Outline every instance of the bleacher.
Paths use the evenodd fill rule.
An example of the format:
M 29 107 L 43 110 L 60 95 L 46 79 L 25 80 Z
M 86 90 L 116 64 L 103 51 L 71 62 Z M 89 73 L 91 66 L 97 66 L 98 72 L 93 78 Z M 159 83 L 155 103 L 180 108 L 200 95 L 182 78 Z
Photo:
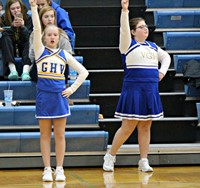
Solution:
M 121 120 L 114 118 L 113 117 L 120 93 L 122 84 L 123 73 L 121 59 L 118 48 L 119 42 L 119 19 L 121 8 L 121 4 L 115 0 L 101 0 L 97 1 L 85 0 L 81 1 L 77 0 L 70 0 L 66 1 L 61 1 L 61 6 L 68 11 L 72 25 L 76 34 L 75 55 L 84 58 L 83 64 L 89 71 L 90 75 L 72 99 L 75 103 L 71 107 L 72 115 L 68 120 L 66 127 L 67 152 L 65 154 L 65 161 L 64 166 L 68 167 L 81 166 L 102 166 L 104 154 L 111 144 L 115 133 L 121 124 Z M 191 164 L 195 165 L 200 163 L 199 152 L 200 154 L 200 130 L 198 126 L 199 119 L 197 109 L 197 100 L 188 100 L 188 93 L 185 91 L 192 91 L 183 84 L 183 75 L 180 74 L 182 63 L 192 59 L 199 60 L 200 49 L 179 49 L 177 45 L 176 39 L 172 41 L 171 47 L 177 46 L 177 49 L 167 49 L 164 40 L 164 33 L 192 31 L 198 33 L 200 29 L 191 25 L 181 26 L 180 12 L 173 16 L 180 20 L 179 24 L 174 24 L 175 27 L 163 25 L 156 25 L 155 18 L 156 13 L 153 11 L 171 11 L 177 8 L 181 11 L 187 11 L 191 8 L 198 12 L 197 5 L 197 1 L 177 0 L 137 0 L 133 2 L 130 0 L 130 17 L 140 16 L 145 18 L 150 28 L 150 34 L 148 39 L 154 41 L 163 48 L 167 50 L 172 58 L 172 63 L 166 76 L 159 85 L 161 98 L 163 105 L 165 118 L 153 122 L 149 156 L 150 164 L 154 165 Z M 14 83 L 7 81 L 5 82 L 0 82 L 0 101 L 2 101 L 3 88 L 13 88 L 14 92 L 14 100 L 19 101 L 21 105 L 12 107 L 0 107 L 0 119 L 3 120 L 0 124 L 1 133 L 0 138 L 3 144 L 0 147 L 1 152 L 0 157 L 1 168 L 43 167 L 41 156 L 39 149 L 39 129 L 37 121 L 34 118 L 34 106 L 35 88 L 34 83 L 28 82 L 23 82 L 23 86 L 24 92 L 31 92 L 27 95 L 24 95 L 19 88 L 20 81 Z M 136 130 L 120 149 L 117 158 L 116 166 L 133 165 L 137 165 L 139 154 L 137 135 Z M 54 165 L 55 158 L 54 147 L 52 142 L 52 165 Z M 98 119 L 99 113 L 104 115 L 104 119 Z M 181 47 L 185 47 L 182 43 Z
M 151 14 L 153 19 L 148 20 L 156 25 L 154 41 L 167 51 L 170 55 L 172 59 L 171 69 L 168 72 L 174 71 L 172 84 L 174 88 L 169 92 L 167 92 L 165 98 L 170 98 L 166 101 L 162 99 L 164 107 L 165 116 L 164 121 L 168 119 L 168 115 L 173 116 L 174 122 L 168 123 L 166 122 L 168 129 L 173 129 L 167 132 L 177 138 L 176 140 L 169 136 L 165 136 L 171 138 L 168 140 L 171 144 L 176 142 L 177 151 L 184 153 L 185 150 L 189 150 L 187 156 L 188 160 L 195 160 L 191 163 L 200 164 L 196 157 L 200 152 L 199 148 L 193 152 L 193 146 L 197 146 L 200 140 L 200 131 L 196 117 L 198 117 L 199 111 L 197 105 L 200 99 L 200 89 L 184 83 L 183 66 L 192 59 L 199 62 L 200 53 L 199 38 L 200 32 L 199 21 L 200 1 L 174 0 L 167 1 L 165 0 L 160 1 L 152 0 L 146 0 L 147 10 L 148 14 Z M 173 152 L 173 155 L 177 157 L 177 159 L 184 163 L 184 159 Z M 173 160 L 168 157 L 169 163 L 173 164 Z M 189 145 L 181 145 L 181 143 L 186 143 Z M 164 84 L 167 86 L 169 82 Z M 189 139 L 188 135 L 192 136 Z M 161 99 L 162 97 L 162 90 L 161 92 Z M 182 140 L 180 139 L 182 134 Z
M 91 82 L 90 99 L 92 103 L 100 105 L 100 113 L 104 114 L 104 119 L 100 120 L 100 127 L 109 132 L 109 148 L 112 142 L 115 133 L 121 124 L 120 120 L 113 118 L 114 113 L 121 90 L 123 74 L 121 59 L 118 48 L 119 40 L 119 29 L 120 3 L 113 0 L 107 1 L 103 0 L 92 2 L 88 0 L 81 1 L 69 0 L 67 2 L 61 1 L 62 5 L 70 14 L 74 29 L 77 34 L 76 49 L 76 53 L 84 56 L 84 65 L 88 68 L 90 73 L 89 78 Z M 189 50 L 177 49 L 167 50 L 172 58 L 172 64 L 166 76 L 159 86 L 164 109 L 164 119 L 153 122 L 151 143 L 149 156 L 151 163 L 157 165 L 178 164 L 199 164 L 200 160 L 197 157 L 200 151 L 198 142 L 200 141 L 197 115 L 196 100 L 187 100 L 187 95 L 183 81 L 183 77 L 177 74 L 174 67 L 173 56 L 181 54 L 196 54 L 200 53 L 199 49 L 191 49 Z M 193 6 L 187 6 L 188 2 L 182 0 L 168 1 L 163 0 L 161 1 L 154 0 L 155 7 L 149 5 L 153 3 L 143 0 L 138 0 L 134 2 L 130 1 L 130 17 L 140 16 L 146 18 L 148 24 L 150 28 L 150 34 L 148 39 L 156 42 L 161 47 L 165 49 L 163 32 L 173 31 L 191 31 L 196 32 L 200 31 L 199 26 L 195 27 L 181 28 L 183 27 L 176 28 L 166 27 L 168 28 L 157 27 L 154 21 L 154 11 L 164 10 L 173 11 L 178 9 L 186 11 L 194 10 Z M 137 145 L 137 135 L 135 131 L 120 150 L 117 159 L 116 165 L 137 165 L 137 160 L 139 152 Z M 168 4 L 166 8 L 162 3 Z M 197 16 L 194 21 L 198 23 Z M 196 7 L 195 11 L 197 14 L 198 10 Z M 194 6 L 199 7 L 195 2 Z M 174 45 L 177 45 L 175 38 Z M 79 12 L 79 17 L 75 16 Z
M 8 81 L 5 76 L 5 80 L 0 82 L 0 131 L 1 129 L 0 138 L 1 142 L 0 151 L 1 151 L 0 158 L 1 163 L 0 168 L 27 167 L 43 167 L 40 152 L 40 141 L 39 124 L 35 117 L 36 83 L 31 81 Z M 85 159 L 87 157 L 82 153 L 88 152 L 88 154 L 96 152 L 97 153 L 101 153 L 106 151 L 108 142 L 108 132 L 103 130 L 99 126 L 99 120 L 100 106 L 96 104 L 91 104 L 89 99 L 90 89 L 90 80 L 85 80 L 83 83 L 74 94 L 70 96 L 70 98 L 74 104 L 70 106 L 71 115 L 67 119 L 66 131 L 65 135 L 67 144 L 66 149 L 66 156 L 70 155 L 73 159 L 71 161 L 71 165 L 79 165 L 76 161 L 77 158 Z M 13 106 L 5 108 L 3 92 L 4 89 L 9 89 L 13 90 Z M 83 56 L 74 54 L 74 57 L 82 64 L 84 64 Z M 20 63 L 23 59 L 19 57 L 20 58 L 15 58 L 18 64 L 16 69 L 20 72 L 21 68 Z M 52 159 L 55 155 L 53 133 L 52 134 L 52 154 L 51 152 Z M 9 155 L 16 159 L 14 162 L 9 162 Z M 68 80 L 69 85 L 73 84 L 74 80 Z M 28 2 L 29 1 L 24 1 L 28 8 L 30 8 Z M 30 157 L 33 158 L 32 162 L 26 159 Z M 2 161 L 7 160 L 6 164 Z M 20 163 L 17 161 L 19 160 L 23 161 Z M 36 160 L 38 163 L 34 166 Z M 61 1 L 54 1 L 58 3 Z M 38 162 L 38 157 L 40 158 Z

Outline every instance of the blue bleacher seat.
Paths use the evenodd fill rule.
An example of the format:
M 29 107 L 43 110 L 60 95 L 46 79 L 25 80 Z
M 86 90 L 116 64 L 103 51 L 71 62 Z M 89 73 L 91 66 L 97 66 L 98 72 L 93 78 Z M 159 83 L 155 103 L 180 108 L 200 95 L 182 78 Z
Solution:
M 200 26 L 200 11 L 199 10 L 195 10 L 194 13 L 194 26 L 195 28 L 199 28 Z M 200 2 L 200 1 L 199 0 L 199 2 Z
M 196 105 L 197 113 L 198 121 L 200 124 L 200 103 L 198 102 L 197 101 Z
M 70 152 L 83 151 L 106 151 L 108 142 L 108 132 L 104 131 L 71 131 L 65 133 L 66 143 L 66 151 Z M 1 140 L 0 151 L 1 153 L 22 152 L 40 152 L 40 133 L 38 132 L 11 132 L 13 133 L 3 132 L 5 133 L 0 133 L 0 142 Z M 55 145 L 54 140 L 54 136 L 52 133 L 52 137 L 51 150 L 53 152 L 55 152 L 54 147 Z
M 195 13 L 193 10 L 187 11 L 183 10 L 181 11 L 154 11 L 154 15 L 155 25 L 157 28 L 192 28 L 194 25 L 194 17 Z
M 29 81 L 0 81 L 0 100 L 3 100 L 4 98 L 3 94 L 3 90 L 8 89 L 14 90 L 13 91 L 13 100 L 35 100 L 36 96 L 36 83 Z
M 35 117 L 35 106 L 29 105 L 25 106 L 14 106 L 8 107 L 0 106 L 0 126 L 30 126 L 28 125 L 37 126 L 38 122 Z M 94 125 L 98 125 L 98 118 L 100 109 L 99 105 L 91 104 L 86 104 L 84 105 L 76 105 L 70 106 L 71 114 L 72 115 L 67 118 L 67 125 L 83 125 L 89 125 L 87 124 Z
M 0 100 L 3 100 L 4 98 L 3 94 L 3 90 L 9 89 L 13 90 L 13 100 L 19 101 L 17 100 L 26 101 L 30 101 L 28 100 L 34 101 L 36 98 L 36 84 L 35 82 L 27 81 L 0 81 Z M 77 91 L 73 93 L 70 97 L 70 99 L 76 100 L 79 101 L 83 100 L 85 101 L 89 100 L 90 86 L 90 80 L 85 80 L 81 86 L 77 89 Z M 69 85 L 73 84 L 74 82 L 75 81 L 69 80 Z
M 200 54 L 191 54 L 187 55 L 189 54 L 185 55 L 181 54 L 182 55 L 173 55 L 174 67 L 176 71 L 176 73 L 182 73 L 182 68 L 185 63 L 190 60 L 193 60 L 200 61 Z
M 2 50 L 0 48 L 0 76 L 4 76 L 4 65 L 2 57 Z
M 147 8 L 170 8 L 183 7 L 183 0 L 145 0 L 145 1 Z
M 183 0 L 183 7 L 194 8 L 199 8 L 200 6 L 200 1 L 198 0 Z
M 22 1 L 26 6 L 28 9 L 29 11 L 30 9 L 30 5 L 28 0 L 22 0 Z M 52 0 L 59 5 L 60 5 L 60 0 Z
M 197 89 L 196 87 L 189 85 L 184 85 L 184 90 L 187 98 L 188 97 L 196 98 L 200 97 L 200 88 Z
M 75 100 L 80 100 L 78 101 L 83 100 L 89 100 L 90 88 L 90 80 L 85 80 L 82 85 L 78 88 L 76 92 L 73 93 L 70 97 L 70 99 Z M 69 85 L 71 85 L 75 82 L 72 80 L 70 80 L 68 81 Z
M 6 152 L 9 153 L 16 152 L 20 152 L 20 133 L 16 132 L 14 133 L 12 132 L 8 133 L 10 132 L 6 132 L 4 133 L 0 133 L 0 143 L 1 141 L 0 148 L 0 152 L 2 153 Z
M 199 50 L 200 48 L 200 32 L 163 32 L 164 48 L 165 46 L 166 50 Z

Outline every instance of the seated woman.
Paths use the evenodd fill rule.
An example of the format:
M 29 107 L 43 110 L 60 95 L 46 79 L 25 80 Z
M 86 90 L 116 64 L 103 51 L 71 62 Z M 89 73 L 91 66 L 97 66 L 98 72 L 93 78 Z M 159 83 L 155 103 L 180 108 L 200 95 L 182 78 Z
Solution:
M 49 6 L 45 6 L 39 11 L 39 15 L 42 31 L 43 32 L 47 25 L 52 24 L 56 25 L 56 14 L 55 10 L 51 7 Z M 65 50 L 71 54 L 73 53 L 72 48 L 70 43 L 69 38 L 65 32 L 61 29 L 59 27 L 60 33 L 60 40 L 58 44 L 58 48 Z M 37 72 L 35 64 L 34 66 L 35 58 L 35 57 L 33 45 L 33 32 L 32 32 L 29 39 L 29 57 L 33 65 L 32 69 L 31 70 L 31 76 L 34 81 L 38 80 L 37 79 Z M 67 83 L 68 71 L 68 67 L 67 67 L 65 73 L 66 81 Z
M 27 9 L 21 0 L 7 0 L 6 5 L 5 12 L 2 16 L 2 27 L 5 29 L 2 33 L 2 54 L 4 63 L 8 66 L 10 70 L 10 74 L 8 75 L 8 79 L 11 80 L 18 80 L 19 76 L 16 67 L 15 57 L 22 57 L 22 61 L 23 69 L 22 73 L 21 78 L 23 81 L 30 80 L 31 78 L 29 74 L 29 70 L 30 68 L 31 62 L 28 55 L 29 45 L 29 38 L 30 34 L 32 31 L 33 27 L 31 18 L 27 13 Z
M 37 2 L 38 10 L 40 11 L 44 6 L 48 6 L 48 5 L 52 7 L 56 12 L 56 20 L 57 26 L 65 31 L 68 36 L 69 37 L 72 48 L 74 48 L 73 40 L 74 38 L 74 31 L 73 31 L 71 23 L 69 17 L 68 12 L 66 11 L 57 4 L 52 0 L 38 0 Z

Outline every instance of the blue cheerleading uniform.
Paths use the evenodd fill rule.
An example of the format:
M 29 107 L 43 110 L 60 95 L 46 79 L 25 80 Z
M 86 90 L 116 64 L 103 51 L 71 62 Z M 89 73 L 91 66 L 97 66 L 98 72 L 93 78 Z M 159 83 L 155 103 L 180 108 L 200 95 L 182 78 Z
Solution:
M 124 71 L 124 76 L 122 90 L 114 116 L 118 118 L 133 120 L 141 120 L 141 121 L 158 119 L 163 117 L 163 110 L 158 88 L 159 76 L 158 63 L 161 59 L 163 62 L 162 68 L 160 70 L 164 75 L 169 67 L 170 60 L 169 55 L 160 48 L 154 43 L 149 41 L 145 41 L 144 43 L 140 43 L 133 39 L 131 39 L 130 29 L 128 24 L 128 12 L 122 12 L 121 23 L 121 31 L 122 33 L 120 37 L 120 49 Z M 124 41 L 129 42 L 129 44 L 124 44 Z
M 36 62 L 38 73 L 37 91 L 36 106 L 36 118 L 41 119 L 50 119 L 66 117 L 70 115 L 70 111 L 68 102 L 67 98 L 63 97 L 62 95 L 62 91 L 66 88 L 65 83 L 65 75 L 64 77 L 65 68 L 67 60 L 63 51 L 58 49 L 55 51 L 53 51 L 45 47 L 44 51 L 41 56 Z
M 37 10 L 37 6 L 31 7 L 32 12 L 32 16 L 34 28 L 34 38 L 33 43 L 36 62 L 38 74 L 37 88 L 36 107 L 36 119 L 53 119 L 62 118 L 66 117 L 70 115 L 70 110 L 67 97 L 74 93 L 81 85 L 88 75 L 88 71 L 70 54 L 67 51 L 59 49 L 50 49 L 44 46 L 42 42 L 42 36 L 41 27 Z M 64 72 L 67 65 L 71 67 L 78 73 L 78 77 L 75 81 L 70 87 L 66 88 Z

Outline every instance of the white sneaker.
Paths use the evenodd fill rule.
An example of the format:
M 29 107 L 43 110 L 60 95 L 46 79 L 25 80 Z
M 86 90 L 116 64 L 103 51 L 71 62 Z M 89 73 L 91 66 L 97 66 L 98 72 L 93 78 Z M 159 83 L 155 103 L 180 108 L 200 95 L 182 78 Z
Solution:
M 139 170 L 143 172 L 153 172 L 153 168 L 149 166 L 149 164 L 148 159 L 144 158 L 143 157 L 140 161 L 139 159 L 138 166 L 139 166 L 138 169 Z
M 56 168 L 55 173 L 55 181 L 65 181 L 66 177 L 65 177 L 63 168 Z
M 116 156 L 112 156 L 112 155 L 108 153 L 104 156 L 104 160 L 103 169 L 106 171 L 114 171 L 114 164 L 116 160 Z
M 44 169 L 42 180 L 45 182 L 52 182 L 53 180 L 52 176 L 52 172 L 51 168 L 47 167 L 45 168 Z

